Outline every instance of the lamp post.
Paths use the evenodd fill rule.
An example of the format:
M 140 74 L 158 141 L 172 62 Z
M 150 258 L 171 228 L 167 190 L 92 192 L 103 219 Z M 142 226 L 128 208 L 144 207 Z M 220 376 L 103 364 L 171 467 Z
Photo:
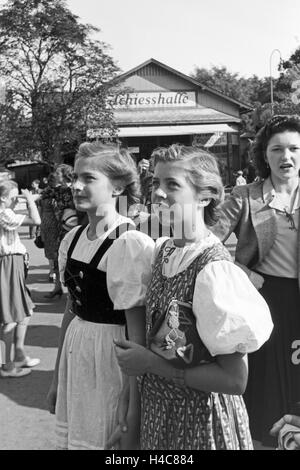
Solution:
M 0 104 L 5 104 L 6 85 L 5 81 L 0 78 Z
M 277 52 L 278 52 L 280 57 L 280 61 L 282 60 L 281 53 L 279 49 L 275 49 L 271 52 L 269 61 L 270 75 L 270 82 L 271 100 L 271 116 L 273 116 L 274 99 L 273 98 L 273 85 L 272 68 L 272 58 L 274 53 Z

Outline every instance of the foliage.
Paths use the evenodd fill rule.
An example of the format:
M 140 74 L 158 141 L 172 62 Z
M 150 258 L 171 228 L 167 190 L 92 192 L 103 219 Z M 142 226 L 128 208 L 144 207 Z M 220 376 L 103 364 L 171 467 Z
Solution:
M 282 61 L 279 66 L 280 74 L 278 79 L 273 78 L 273 111 L 271 105 L 270 77 L 266 77 L 260 78 L 255 75 L 248 78 L 240 77 L 239 74 L 230 72 L 225 66 L 218 67 L 214 66 L 210 69 L 201 68 L 197 67 L 192 76 L 204 85 L 217 90 L 232 98 L 242 102 L 247 103 L 254 107 L 251 113 L 242 115 L 242 132 L 246 132 L 253 135 L 273 114 L 300 114 L 300 47 L 286 61 Z
M 192 76 L 202 84 L 224 93 L 225 95 L 242 102 L 252 105 L 258 102 L 264 103 L 268 101 L 270 90 L 269 81 L 267 78 L 261 79 L 258 76 L 254 75 L 250 78 L 240 77 L 238 73 L 232 73 L 224 66 L 219 67 L 214 65 L 210 70 L 203 68 L 196 68 Z
M 59 161 L 62 146 L 67 141 L 79 141 L 84 137 L 88 126 L 100 127 L 109 134 L 115 133 L 111 107 L 107 101 L 115 85 L 114 78 L 118 70 L 108 52 L 108 46 L 103 42 L 93 39 L 92 35 L 100 30 L 92 26 L 80 23 L 77 16 L 70 12 L 63 0 L 8 0 L 0 12 L 0 65 L 2 73 L 5 77 L 9 95 L 5 107 L 6 117 L 18 111 L 19 119 L 16 123 L 13 137 L 7 117 L 7 135 L 12 140 L 11 144 L 19 153 L 20 136 L 24 137 L 24 152 L 40 151 L 44 159 Z

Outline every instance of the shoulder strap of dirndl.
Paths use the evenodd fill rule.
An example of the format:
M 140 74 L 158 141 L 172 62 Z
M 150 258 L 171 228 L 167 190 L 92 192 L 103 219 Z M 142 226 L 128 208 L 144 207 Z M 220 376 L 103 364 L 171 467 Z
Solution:
M 215 261 L 228 261 L 233 263 L 232 257 L 231 256 L 229 252 L 226 248 L 222 243 L 217 243 L 205 249 L 196 259 L 197 269 L 198 273 L 208 264 Z
M 124 233 L 130 230 L 136 230 L 135 226 L 129 223 L 122 223 L 114 230 L 113 230 L 103 242 L 89 264 L 92 267 L 96 268 L 99 264 L 102 258 L 106 252 L 117 238 L 118 238 Z
M 70 245 L 67 254 L 67 258 L 70 258 L 76 245 L 79 238 L 83 231 L 86 227 L 87 226 L 81 226 L 76 232 Z

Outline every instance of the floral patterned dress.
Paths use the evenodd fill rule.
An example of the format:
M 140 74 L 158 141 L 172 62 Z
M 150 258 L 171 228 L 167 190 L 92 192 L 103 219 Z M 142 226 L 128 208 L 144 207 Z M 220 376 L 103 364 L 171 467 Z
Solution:
M 74 212 L 74 216 L 76 216 L 76 213 L 71 187 L 66 185 L 61 185 L 56 187 L 54 193 L 54 211 L 59 224 L 59 231 L 60 229 L 59 238 L 60 242 L 70 229 L 65 229 L 63 222 L 62 224 L 64 212 L 66 209 L 70 209 Z
M 242 396 L 203 392 L 188 387 L 180 388 L 171 381 L 153 374 L 147 374 L 142 378 L 141 385 L 142 413 L 141 430 L 141 449 L 146 450 L 212 450 L 216 449 L 239 450 L 249 450 L 253 448 L 252 441 L 248 425 L 248 417 Z M 153 316 L 159 312 L 165 312 L 168 304 L 173 298 L 185 302 L 191 302 L 193 298 L 194 288 L 197 275 L 206 264 L 213 261 L 224 260 L 231 261 L 228 251 L 219 243 L 206 249 L 188 265 L 186 269 L 171 277 L 167 277 L 162 274 L 162 266 L 165 246 L 164 242 L 158 254 L 153 270 L 152 279 L 148 289 L 146 302 L 147 310 L 147 331 L 149 332 L 153 323 Z
M 43 190 L 41 197 L 40 203 L 41 211 L 41 236 L 44 243 L 44 249 L 46 258 L 50 260 L 57 260 L 58 255 L 60 228 L 55 212 L 55 188 L 48 187 Z

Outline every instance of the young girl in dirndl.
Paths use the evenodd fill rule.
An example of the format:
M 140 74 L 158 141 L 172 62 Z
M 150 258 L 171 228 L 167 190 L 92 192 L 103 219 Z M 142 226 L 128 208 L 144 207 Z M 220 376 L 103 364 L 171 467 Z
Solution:
M 154 169 L 152 201 L 161 218 L 169 218 L 173 231 L 173 238 L 164 238 L 157 241 L 153 259 L 152 276 L 147 292 L 146 302 L 147 348 L 126 340 L 117 341 L 117 355 L 122 371 L 131 376 L 143 376 L 141 380 L 141 422 L 140 441 L 142 450 L 175 450 L 252 449 L 252 442 L 249 430 L 247 413 L 242 397 L 247 381 L 247 354 L 259 348 L 268 338 L 273 328 L 268 306 L 242 270 L 233 263 L 227 250 L 209 230 L 217 217 L 216 209 L 223 196 L 223 189 L 216 162 L 213 156 L 197 148 L 174 145 L 167 149 L 162 147 L 153 153 Z M 152 339 L 156 325 L 161 323 L 174 304 L 190 305 L 196 322 L 196 329 L 206 349 L 205 360 L 188 367 L 189 360 L 186 356 L 186 366 L 175 366 L 166 358 L 182 332 L 178 318 L 165 338 L 165 348 L 159 348 Z M 181 345 L 176 351 L 177 360 L 186 354 Z M 186 344 L 191 352 L 194 344 Z M 115 440 L 121 435 L 114 433 Z M 111 438 L 109 445 L 115 443 Z
M 98 143 L 84 143 L 80 147 L 75 161 L 73 191 L 75 209 L 88 213 L 89 225 L 73 228 L 62 241 L 59 252 L 59 264 L 63 282 L 68 288 L 70 299 L 63 319 L 59 349 L 53 381 L 48 396 L 50 412 L 55 412 L 57 448 L 62 449 L 104 449 L 108 437 L 118 424 L 118 407 L 120 395 L 125 385 L 129 386 L 128 379 L 122 373 L 117 362 L 113 341 L 124 339 L 126 332 L 133 341 L 140 341 L 138 333 L 144 320 L 144 309 L 146 289 L 150 275 L 150 266 L 154 243 L 148 236 L 137 231 L 133 222 L 119 213 L 116 206 L 121 206 L 121 197 L 127 197 L 127 204 L 137 202 L 138 177 L 135 165 L 129 153 L 114 146 L 102 145 Z M 121 448 L 131 448 L 131 429 L 129 413 L 136 412 L 131 394 L 127 417 L 129 430 L 124 436 Z

